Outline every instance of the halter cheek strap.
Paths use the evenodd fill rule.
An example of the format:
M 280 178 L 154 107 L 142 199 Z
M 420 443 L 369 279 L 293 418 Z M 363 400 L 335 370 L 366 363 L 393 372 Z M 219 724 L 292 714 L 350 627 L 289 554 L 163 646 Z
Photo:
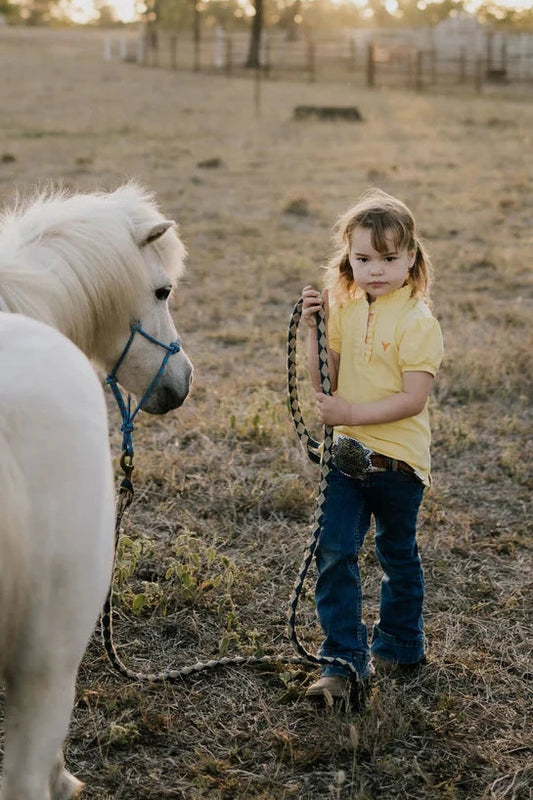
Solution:
M 139 321 L 132 323 L 129 339 L 110 373 L 106 377 L 105 383 L 110 387 L 122 417 L 121 431 L 123 435 L 122 448 L 123 454 L 133 457 L 133 443 L 132 436 L 134 428 L 134 420 L 138 412 L 154 390 L 162 375 L 169 357 L 181 351 L 181 342 L 179 338 L 167 345 L 143 330 Z M 118 385 L 117 374 L 132 344 L 134 338 L 137 333 L 152 343 L 162 348 L 166 351 L 159 368 L 134 410 L 131 412 L 131 397 L 128 393 L 126 401 Z

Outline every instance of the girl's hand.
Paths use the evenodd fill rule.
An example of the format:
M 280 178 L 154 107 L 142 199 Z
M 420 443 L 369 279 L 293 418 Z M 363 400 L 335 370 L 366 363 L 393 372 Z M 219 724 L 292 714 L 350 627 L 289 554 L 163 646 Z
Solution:
M 323 424 L 328 426 L 345 425 L 353 425 L 352 416 L 352 406 L 337 395 L 327 395 L 321 392 L 316 392 L 316 411 L 319 418 Z
M 328 307 L 328 292 L 325 290 L 322 297 L 320 292 L 314 289 L 310 284 L 304 287 L 302 294 L 303 299 L 302 310 L 302 318 L 311 330 L 317 328 L 316 315 L 323 307 L 327 323 Z

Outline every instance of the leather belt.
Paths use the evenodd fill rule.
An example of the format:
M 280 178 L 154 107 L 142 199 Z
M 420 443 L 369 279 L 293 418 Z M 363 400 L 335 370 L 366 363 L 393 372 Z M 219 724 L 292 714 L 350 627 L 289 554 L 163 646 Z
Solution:
M 373 467 L 380 470 L 393 471 L 401 471 L 413 476 L 416 475 L 415 470 L 410 465 L 403 461 L 391 458 L 378 453 L 372 453 L 370 456 L 370 460 Z

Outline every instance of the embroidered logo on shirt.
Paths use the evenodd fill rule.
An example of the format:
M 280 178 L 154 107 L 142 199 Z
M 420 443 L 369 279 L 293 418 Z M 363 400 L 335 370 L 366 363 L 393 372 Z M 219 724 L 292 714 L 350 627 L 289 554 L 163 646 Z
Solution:
M 391 343 L 389 342 L 382 341 L 381 343 L 384 351 L 386 351 L 388 347 L 389 347 Z

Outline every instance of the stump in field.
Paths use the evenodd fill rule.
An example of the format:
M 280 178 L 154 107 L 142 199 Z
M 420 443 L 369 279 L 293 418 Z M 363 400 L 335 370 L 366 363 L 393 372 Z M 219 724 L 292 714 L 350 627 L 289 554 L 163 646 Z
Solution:
M 311 118 L 315 118 L 323 120 L 336 120 L 359 121 L 363 121 L 363 117 L 357 107 L 353 106 L 327 106 L 305 105 L 301 105 L 294 108 L 294 117 L 299 120 Z

